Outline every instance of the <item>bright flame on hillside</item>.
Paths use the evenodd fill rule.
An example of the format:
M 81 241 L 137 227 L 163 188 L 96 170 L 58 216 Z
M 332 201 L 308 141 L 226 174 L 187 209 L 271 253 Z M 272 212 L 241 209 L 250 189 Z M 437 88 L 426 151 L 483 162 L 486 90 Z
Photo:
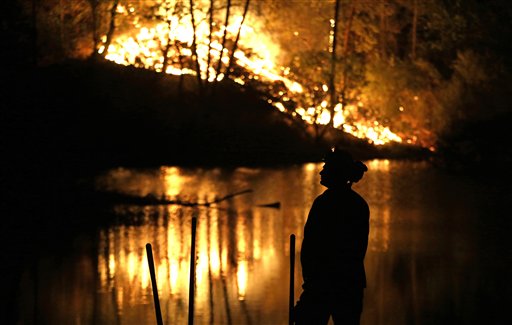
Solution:
M 231 23 L 228 27 L 215 24 L 211 36 L 207 13 L 195 9 L 196 32 L 195 30 L 197 57 L 201 73 L 201 79 L 210 81 L 219 80 L 225 77 L 225 71 L 217 71 L 218 59 L 222 54 L 222 66 L 227 67 L 232 56 L 236 61 L 235 65 L 247 70 L 250 74 L 229 76 L 236 82 L 243 85 L 251 79 L 269 83 L 281 82 L 286 87 L 273 96 L 282 100 L 267 100 L 280 111 L 288 113 L 309 123 L 326 125 L 330 123 L 331 117 L 328 107 L 328 87 L 324 84 L 322 89 L 326 98 L 316 107 L 303 107 L 297 98 L 306 91 L 299 82 L 287 78 L 290 68 L 276 66 L 275 62 L 280 50 L 272 39 L 259 31 L 259 23 L 247 15 L 245 22 L 240 14 L 229 19 Z M 135 24 L 134 29 L 115 38 L 107 50 L 106 59 L 124 65 L 132 65 L 175 75 L 196 74 L 193 64 L 193 48 L 194 32 L 192 27 L 190 14 L 173 15 L 160 8 L 159 15 L 167 18 L 159 23 L 143 27 Z M 401 143 L 403 139 L 376 121 L 369 121 L 362 117 L 354 118 L 357 114 L 358 107 L 349 105 L 344 108 L 339 103 L 334 108 L 333 126 L 359 138 L 366 139 L 377 146 L 393 141 Z M 232 54 L 231 45 L 223 49 L 222 40 L 225 30 L 228 40 L 234 40 L 240 32 L 237 50 Z M 136 11 L 133 7 L 125 7 L 120 5 L 117 10 L 119 14 L 127 14 Z M 286 102 L 295 102 L 296 107 L 292 110 L 286 108 Z M 102 46 L 98 53 L 102 53 L 106 50 Z M 246 54 L 245 50 L 250 49 L 250 54 Z M 359 102 L 358 106 L 362 107 L 363 103 Z M 168 62 L 163 62 L 165 56 Z

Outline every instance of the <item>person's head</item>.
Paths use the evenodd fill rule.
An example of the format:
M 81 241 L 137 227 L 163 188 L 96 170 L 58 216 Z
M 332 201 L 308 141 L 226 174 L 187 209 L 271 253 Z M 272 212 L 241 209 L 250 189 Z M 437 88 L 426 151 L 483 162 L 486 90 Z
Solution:
M 359 181 L 363 177 L 364 173 L 368 170 L 367 166 L 360 161 L 354 161 L 350 153 L 342 149 L 334 148 L 325 155 L 324 160 L 324 165 L 322 171 L 320 172 L 321 178 L 320 183 L 328 188 L 337 186 L 350 185 Z

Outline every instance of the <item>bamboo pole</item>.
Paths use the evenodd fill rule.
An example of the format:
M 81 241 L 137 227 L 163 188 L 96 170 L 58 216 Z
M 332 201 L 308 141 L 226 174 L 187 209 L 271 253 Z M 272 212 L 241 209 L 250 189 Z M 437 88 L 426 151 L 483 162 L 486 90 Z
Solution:
M 195 243 L 196 241 L 196 234 L 197 218 L 193 216 L 192 220 L 191 231 L 191 244 L 190 267 L 189 290 L 189 302 L 188 321 L 188 325 L 193 325 L 194 311 L 194 300 L 195 278 L 196 251 Z
M 290 278 L 289 299 L 289 325 L 293 325 L 294 323 L 293 315 L 294 303 L 294 279 L 295 257 L 295 235 L 291 233 L 290 238 Z
M 147 243 L 146 246 L 147 256 L 151 279 L 154 301 L 157 324 L 158 325 L 163 325 L 163 323 L 160 305 L 158 294 L 157 283 L 156 279 L 154 262 L 153 257 L 152 248 L 150 243 Z

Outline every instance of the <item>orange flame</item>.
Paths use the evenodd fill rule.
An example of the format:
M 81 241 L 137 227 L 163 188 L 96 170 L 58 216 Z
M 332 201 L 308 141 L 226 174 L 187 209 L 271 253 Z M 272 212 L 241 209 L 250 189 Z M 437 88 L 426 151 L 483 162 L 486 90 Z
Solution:
M 225 29 L 230 39 L 234 39 L 240 29 L 239 49 L 233 55 L 237 65 L 246 69 L 253 75 L 253 79 L 269 82 L 280 82 L 286 87 L 286 94 L 282 91 L 275 95 L 283 101 L 268 99 L 269 103 L 282 112 L 288 112 L 284 103 L 294 99 L 299 104 L 290 114 L 308 123 L 327 125 L 331 120 L 331 114 L 328 108 L 328 87 L 323 84 L 324 99 L 321 104 L 314 107 L 302 107 L 297 95 L 304 93 L 306 89 L 298 82 L 288 78 L 289 68 L 276 66 L 275 62 L 280 50 L 268 35 L 261 32 L 260 23 L 249 15 L 244 22 L 241 15 L 236 15 L 229 26 L 221 26 L 213 31 L 210 44 L 210 30 L 207 13 L 196 9 L 194 13 L 197 23 L 195 32 L 197 55 L 202 79 L 210 82 L 223 79 L 225 75 L 221 72 L 217 75 L 213 64 L 208 65 L 208 55 L 213 58 L 218 58 L 223 50 L 222 64 L 229 64 L 229 50 L 222 47 L 221 40 Z M 175 15 L 168 15 L 166 20 L 149 26 L 137 27 L 137 25 L 129 32 L 116 37 L 106 51 L 105 58 L 118 64 L 138 66 L 174 75 L 190 74 L 195 75 L 196 71 L 190 68 L 184 68 L 172 60 L 179 56 L 191 58 L 193 54 L 191 49 L 194 37 L 194 31 L 190 23 L 190 14 L 184 14 L 179 17 Z M 354 119 L 358 108 L 350 104 L 344 108 L 340 102 L 334 107 L 333 126 L 376 145 L 380 145 L 392 142 L 403 142 L 402 138 L 376 121 L 369 121 L 363 118 Z M 170 44 L 184 44 L 184 46 L 170 48 L 167 57 L 170 62 L 165 66 L 163 48 Z M 126 8 L 120 5 L 117 10 L 119 14 L 134 13 L 134 7 Z M 233 76 L 233 80 L 243 86 L 246 82 L 243 77 Z M 250 49 L 255 55 L 248 56 L 242 49 Z M 101 46 L 97 52 L 101 53 L 106 49 Z M 364 106 L 360 101 L 357 106 Z

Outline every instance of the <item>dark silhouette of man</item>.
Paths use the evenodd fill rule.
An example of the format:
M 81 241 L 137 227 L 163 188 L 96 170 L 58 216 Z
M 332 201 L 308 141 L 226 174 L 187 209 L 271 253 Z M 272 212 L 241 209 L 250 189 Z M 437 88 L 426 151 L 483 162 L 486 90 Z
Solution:
M 362 162 L 354 160 L 348 152 L 335 148 L 325 156 L 323 169 L 320 173 L 321 179 L 320 183 L 328 189 L 316 198 L 310 210 L 304 230 L 304 237 L 301 250 L 301 259 L 303 278 L 303 292 L 294 309 L 294 320 L 296 325 L 322 325 L 327 324 L 331 315 L 335 324 L 359 324 L 363 301 L 363 292 L 366 285 L 366 279 L 364 265 L 364 259 L 367 248 L 369 229 L 369 208 L 367 202 L 351 188 L 352 184 L 360 180 L 368 169 Z

